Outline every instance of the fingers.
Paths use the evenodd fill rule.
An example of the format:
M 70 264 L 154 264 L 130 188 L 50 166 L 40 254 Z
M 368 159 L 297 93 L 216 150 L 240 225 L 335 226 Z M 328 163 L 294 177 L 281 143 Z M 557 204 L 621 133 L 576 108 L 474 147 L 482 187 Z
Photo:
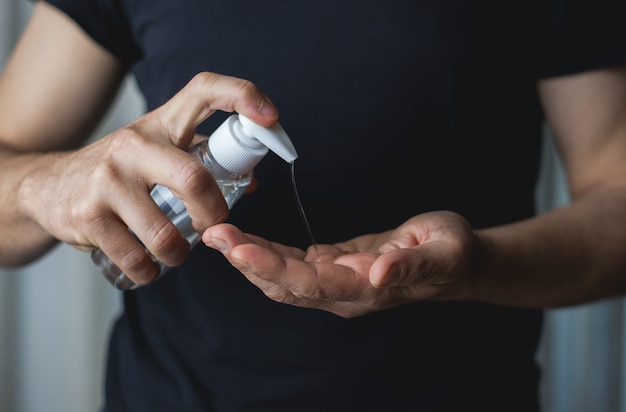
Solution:
M 98 245 L 107 256 L 127 275 L 138 284 L 149 283 L 157 273 L 157 266 L 145 249 L 149 249 L 151 254 L 168 266 L 177 266 L 189 255 L 189 244 L 181 235 L 176 227 L 163 213 L 146 191 L 140 186 L 130 187 L 126 184 L 110 179 L 108 189 L 105 193 L 95 194 L 108 202 L 100 204 L 96 199 L 90 199 L 81 210 L 77 210 L 76 216 L 72 221 L 87 229 L 87 233 L 91 233 L 90 238 L 86 244 Z
M 357 316 L 370 311 L 376 306 L 378 290 L 372 288 L 366 275 L 367 270 L 363 271 L 373 261 L 374 257 L 365 258 L 338 252 L 337 248 L 333 248 L 334 255 L 332 259 L 306 261 L 306 251 L 271 242 L 259 237 L 245 234 L 230 224 L 220 224 L 207 229 L 202 237 L 207 246 L 220 250 L 236 268 L 244 274 L 249 281 L 259 288 L 270 298 L 278 302 L 305 307 L 321 309 L 346 317 Z M 329 245 L 325 250 L 331 250 Z
M 195 128 L 217 110 L 228 112 L 235 111 L 244 115 L 260 125 L 268 127 L 272 126 L 277 122 L 279 114 L 269 98 L 250 81 L 233 77 L 204 72 L 197 75 L 179 92 L 165 104 L 156 110 L 156 114 L 159 118 L 171 143 L 179 147 L 186 147 L 195 134 Z
M 218 250 L 230 258 L 232 250 L 235 246 L 246 244 L 256 244 L 260 246 L 265 250 L 281 256 L 297 259 L 304 259 L 306 253 L 298 248 L 275 243 L 254 235 L 242 233 L 235 225 L 224 223 L 209 227 L 202 235 L 202 241 L 208 246 Z M 246 260 L 255 256 L 243 256 L 240 260 Z M 239 256 L 236 253 L 234 257 Z
M 193 227 L 199 232 L 214 224 L 225 220 L 229 211 L 221 192 L 209 170 L 195 157 L 183 150 L 200 139 L 196 132 L 196 127 L 217 110 L 236 111 L 263 125 L 272 126 L 278 120 L 278 112 L 269 99 L 253 84 L 246 80 L 209 73 L 199 73 L 185 87 L 165 104 L 117 132 L 110 138 L 108 152 L 117 164 L 110 179 L 124 185 L 124 179 L 142 180 L 144 187 L 136 196 L 128 195 L 110 200 L 112 210 L 120 220 L 111 219 L 112 223 L 95 242 L 110 256 L 131 279 L 142 281 L 151 277 L 156 270 L 151 258 L 128 230 L 124 231 L 124 221 L 136 236 L 156 258 L 169 266 L 179 265 L 188 255 L 189 247 L 177 230 L 145 194 L 155 183 L 167 187 L 177 198 L 182 200 L 191 218 Z M 135 182 L 131 182 L 129 191 L 136 191 Z
M 100 241 L 102 252 L 124 273 L 137 284 L 141 285 L 149 283 L 157 277 L 159 270 L 157 264 L 153 262 L 150 256 L 131 234 L 127 227 L 116 219 L 106 226 L 108 230 L 101 236 L 96 235 L 96 238 L 103 239 Z M 101 270 L 108 270 L 106 262 Z
M 385 290 L 395 289 L 402 290 L 404 295 L 413 301 L 432 300 L 448 300 L 460 297 L 467 286 L 468 276 L 471 272 L 469 254 L 455 239 L 447 241 L 443 240 L 430 242 L 413 248 L 397 249 L 381 254 L 373 264 L 369 273 L 369 280 L 373 286 Z
M 317 245 L 322 254 L 309 252 L 268 241 L 262 238 L 245 234 L 232 225 L 220 224 L 206 230 L 202 238 L 208 246 L 221 250 L 229 261 L 268 296 L 275 301 L 304 307 L 322 309 L 346 317 L 352 317 L 414 301 L 454 299 L 462 296 L 471 271 L 472 230 L 470 226 L 456 216 L 446 212 L 412 219 L 396 230 L 373 235 L 362 236 L 336 245 Z
M 204 164 L 197 158 L 179 150 L 175 150 L 171 154 L 156 149 L 154 155 L 148 156 L 149 160 L 142 164 L 140 173 L 150 173 L 154 182 L 170 190 L 175 197 L 183 201 L 186 209 L 192 218 L 194 228 L 200 233 L 211 225 L 224 221 L 229 214 L 229 210 L 223 195 L 216 182 L 214 177 Z M 168 167 L 162 167 L 166 163 Z
M 171 145 L 186 149 L 193 140 L 197 141 L 196 128 L 216 110 L 236 111 L 250 117 L 254 121 L 268 127 L 274 125 L 278 119 L 278 112 L 267 96 L 248 80 L 205 72 L 197 75 L 179 92 L 166 103 L 131 125 L 131 132 L 152 139 L 161 144 L 145 144 L 139 165 L 138 175 L 150 177 L 149 185 L 157 183 L 170 189 L 178 198 L 182 199 L 192 218 L 194 228 L 199 232 L 214 224 L 225 220 L 229 212 L 225 201 L 212 175 L 198 159 L 183 151 L 171 150 Z
M 372 285 L 378 288 L 407 286 L 415 281 L 415 273 L 420 273 L 419 262 L 419 254 L 412 250 L 404 249 L 399 249 L 383 253 L 373 264 L 369 273 L 369 279 Z

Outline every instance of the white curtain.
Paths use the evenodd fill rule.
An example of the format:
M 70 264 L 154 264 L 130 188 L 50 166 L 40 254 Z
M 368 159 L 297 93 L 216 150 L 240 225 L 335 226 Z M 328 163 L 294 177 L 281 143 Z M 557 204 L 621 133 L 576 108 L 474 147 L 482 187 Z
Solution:
M 103 375 L 107 341 L 112 321 L 120 309 L 120 294 L 109 285 L 93 266 L 88 255 L 62 245 L 40 261 L 18 270 L 0 270 L 0 412 L 96 412 L 102 404 Z M 544 412 L 626 412 L 626 359 L 624 355 L 626 308 L 622 299 L 614 299 L 572 308 L 549 311 L 538 359 L 545 369 L 541 391 Z M 30 12 L 30 3 L 25 0 L 0 0 L 0 67 L 4 64 Z M 538 188 L 540 209 L 545 210 L 568 201 L 568 195 L 563 185 L 560 165 L 547 138 L 548 155 L 545 159 L 543 178 Z M 141 114 L 144 104 L 137 92 L 133 79 L 129 78 L 111 111 L 96 134 L 101 135 L 117 128 Z
M 580 306 L 548 311 L 542 340 L 538 355 L 538 359 L 544 368 L 544 377 L 542 385 L 542 398 L 545 412 L 626 412 L 626 298 L 604 300 Z M 544 211 L 566 203 L 569 199 L 561 163 L 556 154 L 549 130 L 546 129 L 544 144 L 545 153 L 542 165 L 542 174 L 538 187 L 538 211 Z

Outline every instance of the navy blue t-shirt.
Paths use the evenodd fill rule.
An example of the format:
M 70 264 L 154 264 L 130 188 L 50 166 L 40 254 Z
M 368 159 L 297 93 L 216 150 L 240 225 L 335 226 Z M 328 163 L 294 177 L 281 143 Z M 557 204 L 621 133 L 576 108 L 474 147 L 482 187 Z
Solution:
M 296 163 L 297 186 L 316 238 L 321 243 L 342 241 L 358 235 L 391 229 L 419 212 L 448 209 L 465 215 L 476 228 L 507 223 L 533 216 L 543 116 L 535 87 L 538 78 L 575 73 L 626 60 L 623 5 L 611 0 L 527 0 L 519 3 L 496 0 L 399 0 L 233 1 L 169 0 L 49 0 L 76 20 L 94 39 L 121 59 L 133 72 L 150 110 L 164 103 L 200 71 L 211 71 L 249 79 L 266 92 L 281 112 L 281 121 L 300 155 Z M 534 358 L 541 327 L 542 312 L 476 303 L 416 303 L 348 320 L 320 311 L 293 307 L 270 301 L 219 254 L 199 245 L 186 263 L 152 285 L 125 294 L 125 308 L 112 333 L 108 363 L 105 411 L 299 411 L 532 411 L 538 408 L 537 391 L 540 374 Z M 295 204 L 288 164 L 270 153 L 255 169 L 261 187 L 237 202 L 228 219 L 246 231 L 285 243 L 306 247 L 309 240 Z M 198 131 L 208 135 L 228 114 L 216 113 Z

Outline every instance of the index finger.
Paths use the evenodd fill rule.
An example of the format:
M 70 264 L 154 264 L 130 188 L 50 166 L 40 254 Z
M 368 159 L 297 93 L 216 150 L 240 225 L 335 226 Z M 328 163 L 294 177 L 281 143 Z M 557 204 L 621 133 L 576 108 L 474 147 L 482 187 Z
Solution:
M 179 147 L 187 147 L 194 136 L 196 128 L 217 110 L 228 112 L 235 111 L 244 115 L 256 123 L 266 127 L 271 127 L 278 121 L 279 113 L 271 101 L 258 87 L 248 80 L 207 72 L 202 72 L 193 77 L 186 86 L 182 89 L 167 102 L 155 111 L 164 127 L 171 143 Z

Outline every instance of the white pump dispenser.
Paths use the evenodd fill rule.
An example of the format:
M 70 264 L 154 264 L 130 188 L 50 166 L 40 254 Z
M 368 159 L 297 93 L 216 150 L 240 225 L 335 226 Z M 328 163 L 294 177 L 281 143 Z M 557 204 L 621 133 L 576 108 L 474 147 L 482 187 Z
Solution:
M 280 124 L 270 128 L 260 126 L 241 114 L 233 114 L 226 119 L 211 135 L 208 139 L 192 147 L 189 152 L 200 159 L 211 172 L 220 188 L 229 208 L 241 197 L 252 180 L 253 169 L 264 156 L 271 150 L 289 163 L 293 162 L 298 156 L 292 142 Z M 200 241 L 200 235 L 193 228 L 190 217 L 182 201 L 174 196 L 168 188 L 156 184 L 150 195 L 168 218 L 173 222 L 192 248 Z M 123 290 L 135 289 L 138 285 L 125 275 L 101 250 L 97 249 L 91 255 L 93 261 L 110 283 L 117 288 Z M 153 257 L 161 268 L 157 279 L 170 270 L 167 266 Z

